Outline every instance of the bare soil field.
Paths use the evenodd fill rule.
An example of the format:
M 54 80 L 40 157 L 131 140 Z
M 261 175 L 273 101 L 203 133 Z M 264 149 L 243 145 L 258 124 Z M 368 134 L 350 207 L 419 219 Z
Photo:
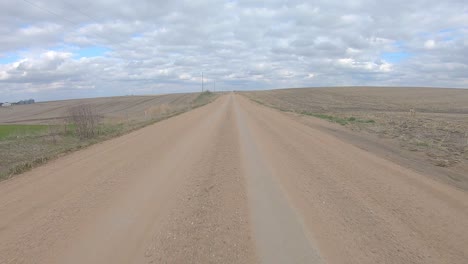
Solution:
M 323 88 L 289 89 L 245 92 L 243 94 L 260 103 L 288 112 L 317 117 L 343 125 L 362 134 L 366 133 L 373 134 L 385 139 L 393 139 L 394 143 L 408 151 L 424 153 L 426 159 L 430 164 L 440 167 L 460 167 L 460 170 L 466 170 L 466 164 L 468 160 L 468 90 L 462 89 L 409 88 L 381 87 L 341 87 L 339 88 Z
M 27 105 L 16 105 L 8 107 L 0 107 L 0 180 L 28 170 L 49 160 L 62 153 L 72 151 L 131 131 L 200 106 L 212 101 L 218 95 L 211 93 L 194 93 L 190 94 L 174 94 L 151 96 L 134 96 L 99 98 L 44 102 Z M 95 134 L 91 137 L 84 138 L 76 133 L 76 125 L 70 118 L 72 108 L 84 106 L 91 110 L 96 119 Z
M 331 133 L 316 129 L 323 123 L 344 127 L 319 119 L 306 116 L 311 125 L 300 122 L 291 114 L 260 105 L 239 94 L 222 95 L 212 103 L 62 157 L 44 165 L 0 183 L 0 263 L 88 263 L 260 263 L 277 264 L 288 263 L 373 264 L 377 263 L 468 264 L 468 192 L 461 190 L 362 149 Z
M 111 97 L 82 99 L 42 102 L 26 105 L 15 105 L 8 107 L 0 107 L 0 124 L 52 124 L 64 121 L 67 117 L 69 108 L 77 105 L 86 104 L 91 106 L 101 117 L 106 119 L 127 121 L 132 120 L 143 120 L 160 115 L 166 114 L 164 112 L 175 111 L 190 108 L 198 95 L 197 93 L 191 93 L 189 94 L 173 94 L 149 96 L 133 96 Z

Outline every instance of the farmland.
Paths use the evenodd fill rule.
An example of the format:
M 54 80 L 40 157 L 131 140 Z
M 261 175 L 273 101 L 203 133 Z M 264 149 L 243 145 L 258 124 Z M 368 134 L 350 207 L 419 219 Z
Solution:
M 109 121 L 141 121 L 153 117 L 163 115 L 167 112 L 181 110 L 190 107 L 199 94 L 173 94 L 154 96 L 133 96 L 111 97 L 69 100 L 42 102 L 26 105 L 17 105 L 6 108 L 0 108 L 0 124 L 18 124 L 22 123 L 29 124 L 53 124 L 65 122 L 68 115 L 68 109 L 74 106 L 84 104 L 90 105 L 100 116 Z
M 195 94 L 174 94 L 154 96 L 134 96 L 99 98 L 43 102 L 34 104 L 5 107 L 0 108 L 0 179 L 4 179 L 27 170 L 61 154 L 85 147 L 98 142 L 120 135 L 166 118 L 205 104 L 217 98 L 215 94 L 209 93 Z M 76 134 L 74 124 L 70 123 L 69 117 L 71 108 L 83 105 L 89 106 L 100 120 L 96 130 L 96 136 L 89 138 L 81 138 Z

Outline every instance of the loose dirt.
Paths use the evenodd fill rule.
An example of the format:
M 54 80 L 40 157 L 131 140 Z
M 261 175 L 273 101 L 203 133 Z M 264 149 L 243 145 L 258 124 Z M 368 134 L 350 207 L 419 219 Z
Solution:
M 468 263 L 468 196 L 465 192 L 360 149 L 324 131 L 305 125 L 278 111 L 256 104 L 239 95 L 229 94 L 219 98 L 213 103 L 121 137 L 101 143 L 71 154 L 9 180 L 0 183 L 0 263 Z

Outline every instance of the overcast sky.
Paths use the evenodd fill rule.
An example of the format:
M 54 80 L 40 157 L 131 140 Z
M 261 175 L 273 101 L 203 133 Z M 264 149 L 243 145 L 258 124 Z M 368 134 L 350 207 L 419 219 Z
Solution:
M 0 0 L 0 101 L 12 101 L 30 98 L 41 100 L 117 95 L 200 91 L 201 72 L 204 73 L 206 85 L 211 88 L 214 80 L 218 89 L 263 89 L 285 87 L 333 86 L 352 85 L 468 87 L 468 1 L 413 0 L 371 1 L 347 1 L 339 0 L 317 1 L 284 1 L 272 0 L 267 2 L 234 0 L 223 1 L 87 0 Z

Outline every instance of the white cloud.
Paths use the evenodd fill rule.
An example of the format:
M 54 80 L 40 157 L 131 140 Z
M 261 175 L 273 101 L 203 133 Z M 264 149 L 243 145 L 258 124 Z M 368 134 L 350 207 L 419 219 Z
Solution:
M 190 74 L 184 73 L 179 75 L 179 79 L 184 80 L 191 80 L 192 78 L 192 76 Z
M 382 61 L 384 62 L 377 63 L 379 62 L 359 61 L 354 60 L 356 59 L 348 58 L 337 59 L 337 64 L 345 68 L 362 70 L 370 72 L 391 72 L 392 70 L 392 64 Z
M 53 34 L 57 32 L 61 29 L 61 26 L 56 24 L 46 23 L 48 24 L 40 25 L 33 25 L 22 28 L 20 28 L 18 33 L 21 35 L 24 35 L 24 37 L 31 37 L 29 36 L 36 37 L 40 37 L 41 35 L 48 34 Z
M 0 80 L 7 80 L 9 78 L 9 74 L 5 71 L 0 71 Z
M 315 74 L 311 73 L 308 73 L 306 77 L 304 78 L 309 79 L 311 79 L 315 77 Z
M 466 87 L 468 67 L 467 23 L 466 2 L 453 0 L 441 2 L 416 0 L 411 2 L 399 0 L 389 2 L 368 0 L 348 2 L 334 0 L 314 2 L 292 0 L 260 2 L 244 0 L 226 2 L 211 0 L 170 1 L 86 0 L 71 3 L 57 0 L 34 0 L 39 5 L 50 9 L 63 17 L 57 17 L 23 2 L 0 1 L 0 55 L 0 96 L 9 100 L 33 97 L 44 99 L 87 96 L 124 94 L 130 91 L 198 91 L 201 71 L 208 80 L 217 80 L 217 86 L 236 89 L 315 85 L 408 85 Z M 100 56 L 76 56 L 82 50 L 97 48 L 107 50 Z M 407 57 L 399 61 L 387 61 L 386 53 Z M 17 56 L 15 61 L 1 59 Z
M 436 44 L 434 40 L 427 40 L 426 42 L 425 40 L 424 47 L 427 49 L 431 49 L 435 48 Z

